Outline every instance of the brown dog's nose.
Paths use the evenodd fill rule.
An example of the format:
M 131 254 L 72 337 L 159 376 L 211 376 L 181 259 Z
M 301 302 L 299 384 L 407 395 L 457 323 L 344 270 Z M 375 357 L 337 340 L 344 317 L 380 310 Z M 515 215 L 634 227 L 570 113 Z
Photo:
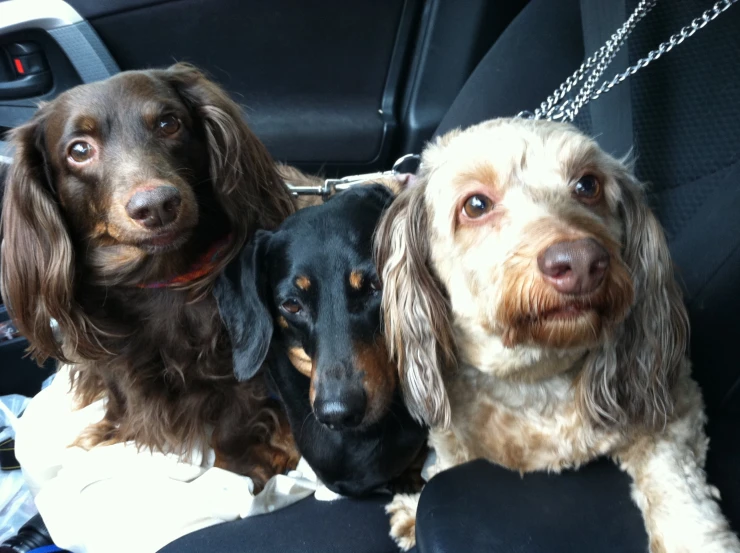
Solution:
M 149 229 L 165 226 L 176 219 L 181 201 L 181 196 L 176 187 L 165 185 L 150 189 L 142 190 L 135 193 L 126 205 L 126 212 L 130 218 L 139 224 Z
M 571 295 L 586 294 L 596 290 L 603 280 L 609 265 L 610 260 L 609 253 L 595 240 L 590 238 L 572 241 L 560 242 L 548 247 L 538 258 L 538 265 L 541 272 L 558 292 Z

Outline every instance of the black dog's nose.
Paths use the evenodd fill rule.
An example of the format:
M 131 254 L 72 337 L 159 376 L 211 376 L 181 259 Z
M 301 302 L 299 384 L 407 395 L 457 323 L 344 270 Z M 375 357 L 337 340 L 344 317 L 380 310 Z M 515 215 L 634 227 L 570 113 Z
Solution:
M 167 225 L 176 219 L 181 201 L 181 197 L 177 188 L 165 184 L 152 189 L 142 190 L 135 193 L 126 205 L 126 211 L 131 219 L 148 229 L 152 229 Z
M 345 392 L 335 399 L 324 400 L 323 398 L 317 397 L 314 402 L 313 407 L 316 418 L 323 424 L 333 429 L 344 429 L 357 427 L 362 421 L 365 415 L 366 403 L 366 399 L 364 391 L 357 393 L 349 393 Z

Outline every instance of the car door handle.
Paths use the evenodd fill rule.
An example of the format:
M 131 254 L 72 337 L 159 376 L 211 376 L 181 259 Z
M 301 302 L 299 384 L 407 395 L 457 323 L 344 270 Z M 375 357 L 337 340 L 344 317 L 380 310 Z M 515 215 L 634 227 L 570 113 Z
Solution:
M 10 71 L 2 71 L 8 76 L 0 79 L 0 100 L 17 99 L 39 96 L 51 89 L 52 79 L 44 53 L 37 43 L 29 42 L 22 43 L 13 43 L 0 46 L 0 55 L 4 55 L 10 63 Z
M 50 71 L 26 76 L 10 81 L 4 82 L 0 82 L 0 100 L 17 99 L 39 96 L 51 88 L 52 81 Z

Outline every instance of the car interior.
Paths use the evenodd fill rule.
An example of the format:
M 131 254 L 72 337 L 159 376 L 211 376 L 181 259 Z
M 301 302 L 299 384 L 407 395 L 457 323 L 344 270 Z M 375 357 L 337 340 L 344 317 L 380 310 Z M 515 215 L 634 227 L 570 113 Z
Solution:
M 304 2 L 297 0 L 49 0 L 0 0 L 0 166 L 11 163 L 13 153 L 3 134 L 30 119 L 39 104 L 76 85 L 102 80 L 120 71 L 168 66 L 178 60 L 192 63 L 225 88 L 242 107 L 249 126 L 277 160 L 324 178 L 387 170 L 404 154 L 419 153 L 426 141 L 453 128 L 536 108 L 628 17 L 639 0 L 615 0 L 612 6 L 587 0 L 371 0 Z M 617 156 L 631 155 L 638 178 L 649 183 L 649 201 L 664 227 L 690 314 L 692 375 L 701 386 L 708 415 L 708 478 L 721 492 L 721 508 L 736 533 L 740 530 L 740 368 L 736 340 L 740 339 L 740 77 L 740 10 L 737 6 L 582 110 L 574 124 L 597 139 L 604 149 Z M 661 1 L 635 30 L 606 76 L 628 67 L 710 6 L 713 0 Z M 52 362 L 41 368 L 23 354 L 28 342 L 13 329 L 4 306 L 0 306 L 0 393 L 33 396 L 55 368 Z M 277 514 L 299 534 L 315 532 L 311 517 L 338 516 L 330 507 L 303 502 Z M 443 534 L 417 539 L 419 551 L 445 551 Z M 357 535 L 372 531 L 387 535 L 382 511 Z M 472 535 L 485 520 L 485 512 L 466 520 L 463 530 Z M 396 550 L 388 539 L 375 552 Z M 598 476 L 589 485 L 598 494 Z

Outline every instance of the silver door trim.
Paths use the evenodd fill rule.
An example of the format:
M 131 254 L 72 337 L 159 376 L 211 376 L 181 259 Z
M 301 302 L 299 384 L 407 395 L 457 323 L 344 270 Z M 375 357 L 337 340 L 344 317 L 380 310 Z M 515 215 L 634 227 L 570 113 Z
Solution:
M 84 84 L 108 78 L 120 71 L 115 61 L 91 25 L 71 6 L 62 0 L 7 0 L 0 3 L 0 35 L 23 30 L 39 30 L 47 32 L 57 43 L 65 53 L 79 75 Z
M 0 34 L 32 29 L 38 29 L 47 31 L 81 22 L 83 18 L 74 8 L 62 0 L 7 0 L 0 3 Z

